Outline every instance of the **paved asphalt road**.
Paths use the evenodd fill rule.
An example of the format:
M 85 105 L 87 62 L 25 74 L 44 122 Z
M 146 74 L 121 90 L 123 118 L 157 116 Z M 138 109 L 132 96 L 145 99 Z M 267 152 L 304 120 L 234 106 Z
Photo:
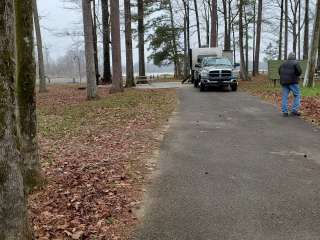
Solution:
M 155 176 L 149 189 L 144 217 L 135 234 L 137 240 L 320 240 L 320 132 L 316 129 L 298 118 L 282 118 L 276 108 L 244 93 L 222 92 L 213 91 L 202 93 L 192 88 L 179 88 L 180 105 L 161 148 L 159 164 L 159 173 Z

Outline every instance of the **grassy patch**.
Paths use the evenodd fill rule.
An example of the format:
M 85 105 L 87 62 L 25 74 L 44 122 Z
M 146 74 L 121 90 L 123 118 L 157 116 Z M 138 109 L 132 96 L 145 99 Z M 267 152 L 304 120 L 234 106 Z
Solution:
M 251 81 L 245 82 L 244 81 L 240 82 L 240 89 L 254 95 L 259 96 L 263 99 L 269 102 L 276 103 L 280 109 L 281 97 L 281 87 L 279 84 L 274 87 L 273 82 L 269 81 L 265 75 L 261 75 Z M 303 116 L 306 120 L 318 125 L 320 125 L 320 110 L 319 106 L 320 102 L 320 83 L 318 82 L 315 88 L 311 88 L 301 87 L 301 97 L 302 95 L 301 104 L 300 110 Z
M 171 91 L 158 91 L 128 90 L 123 93 L 116 94 L 101 98 L 95 101 L 84 101 L 77 104 L 69 105 L 59 105 L 56 107 L 49 105 L 45 105 L 38 108 L 38 116 L 39 134 L 45 137 L 55 138 L 59 138 L 65 135 L 77 135 L 82 131 L 97 124 L 100 127 L 107 128 L 111 128 L 115 125 L 122 124 L 135 119 L 146 112 L 152 112 L 160 121 L 161 115 L 170 113 L 174 104 L 174 93 Z
M 243 91 L 248 91 L 254 94 L 274 94 L 280 92 L 281 92 L 281 87 L 278 82 L 276 86 L 275 87 L 273 82 L 269 80 L 268 79 L 266 75 L 262 75 L 256 78 L 255 77 L 252 81 L 244 82 L 245 81 L 240 82 L 240 89 L 245 90 Z M 320 96 L 320 83 L 317 83 L 315 87 L 316 88 L 311 88 L 303 87 L 301 83 L 300 89 L 301 87 L 301 93 L 302 97 L 307 97 Z

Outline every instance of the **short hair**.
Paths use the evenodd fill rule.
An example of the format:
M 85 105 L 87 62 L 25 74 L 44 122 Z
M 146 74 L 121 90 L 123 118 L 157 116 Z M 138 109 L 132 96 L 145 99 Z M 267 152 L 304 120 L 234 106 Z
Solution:
M 296 56 L 295 53 L 290 53 L 288 56 L 288 60 L 296 60 Z

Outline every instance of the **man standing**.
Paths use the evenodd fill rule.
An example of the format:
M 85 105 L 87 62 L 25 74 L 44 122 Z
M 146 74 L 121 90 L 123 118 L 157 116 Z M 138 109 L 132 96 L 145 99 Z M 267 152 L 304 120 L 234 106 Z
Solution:
M 291 114 L 294 116 L 298 116 L 302 115 L 298 112 L 298 110 L 300 106 L 300 97 L 299 78 L 302 74 L 302 70 L 298 62 L 294 53 L 290 53 L 288 57 L 288 60 L 286 61 L 280 66 L 279 71 L 280 79 L 280 83 L 282 86 L 282 112 L 284 117 L 288 117 L 289 116 L 288 111 L 288 97 L 291 91 L 293 93 L 294 99 L 292 105 Z

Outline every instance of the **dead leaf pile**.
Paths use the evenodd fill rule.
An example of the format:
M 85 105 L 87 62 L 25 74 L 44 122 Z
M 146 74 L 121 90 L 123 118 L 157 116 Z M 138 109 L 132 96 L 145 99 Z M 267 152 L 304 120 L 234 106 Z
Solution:
M 176 101 L 175 92 L 171 90 L 129 90 L 122 94 L 108 95 L 106 89 L 100 89 L 99 94 L 102 99 L 92 102 L 84 101 L 86 95 L 75 88 L 62 86 L 49 89 L 49 94 L 39 95 L 39 142 L 43 169 L 47 182 L 45 186 L 35 191 L 29 198 L 29 210 L 31 219 L 37 239 L 125 239 L 130 230 L 137 221 L 131 210 L 140 202 L 145 178 L 148 171 L 145 159 L 160 145 L 155 134 L 174 109 Z M 67 115 L 66 125 L 61 124 Z M 50 106 L 57 104 L 54 108 Z

